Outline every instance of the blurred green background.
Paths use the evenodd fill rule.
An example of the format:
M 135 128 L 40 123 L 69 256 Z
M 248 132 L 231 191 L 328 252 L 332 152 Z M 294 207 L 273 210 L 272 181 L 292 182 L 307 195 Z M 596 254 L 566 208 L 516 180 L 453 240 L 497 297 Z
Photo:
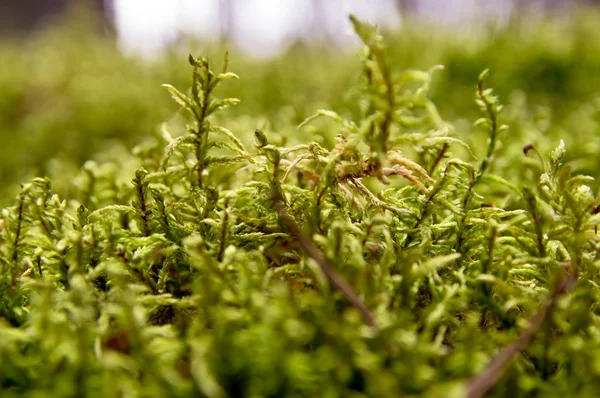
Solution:
M 55 179 L 78 169 L 87 159 L 99 159 L 115 152 L 114 147 L 133 148 L 143 137 L 157 133 L 162 122 L 178 123 L 177 108 L 161 84 L 167 82 L 184 90 L 190 84 L 186 53 L 209 54 L 219 63 L 226 48 L 230 53 L 230 68 L 242 78 L 225 86 L 222 95 L 240 98 L 242 103 L 226 112 L 227 121 L 222 123 L 242 136 L 259 127 L 293 140 L 297 135 L 295 126 L 320 108 L 332 109 L 348 117 L 358 118 L 359 106 L 353 93 L 360 67 L 355 46 L 336 47 L 325 39 L 309 41 L 298 38 L 279 54 L 267 59 L 254 57 L 225 38 L 209 41 L 181 36 L 158 53 L 144 56 L 123 52 L 113 27 L 103 24 L 100 16 L 78 8 L 55 17 L 52 23 L 33 29 L 5 29 L 0 39 L 0 202 L 12 201 L 20 183 L 36 175 L 47 175 Z M 407 13 L 398 29 L 388 26 L 384 28 L 394 69 L 427 69 L 440 63 L 445 69 L 437 73 L 432 89 L 432 97 L 444 118 L 456 127 L 456 134 L 470 143 L 478 144 L 486 138 L 472 129 L 472 122 L 480 116 L 472 98 L 477 76 L 484 68 L 491 68 L 491 83 L 504 105 L 503 122 L 509 124 L 514 140 L 505 140 L 505 145 L 521 146 L 533 142 L 541 152 L 553 148 L 562 137 L 570 147 L 570 155 L 582 171 L 597 177 L 596 158 L 600 144 L 598 125 L 600 98 L 600 31 L 598 24 L 600 14 L 590 5 L 572 4 L 558 12 L 547 11 L 542 18 L 533 10 L 516 12 L 501 25 L 474 16 L 467 30 L 449 24 Z

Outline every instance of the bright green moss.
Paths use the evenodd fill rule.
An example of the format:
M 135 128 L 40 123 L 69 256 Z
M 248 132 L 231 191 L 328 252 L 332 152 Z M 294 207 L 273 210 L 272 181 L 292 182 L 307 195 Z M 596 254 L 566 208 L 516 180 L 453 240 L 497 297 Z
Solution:
M 598 246 L 595 181 L 567 163 L 565 142 L 556 141 L 550 154 L 531 145 L 528 120 L 508 130 L 504 122 L 527 116 L 506 113 L 487 85 L 488 72 L 472 78 L 481 117 L 472 131 L 488 140 L 485 146 L 470 146 L 441 115 L 429 94 L 435 69 L 399 71 L 375 28 L 352 17 L 355 29 L 364 44 L 360 77 L 355 97 L 357 114 L 321 110 L 301 123 L 289 137 L 251 117 L 243 126 L 224 109 L 239 101 L 220 95 L 221 89 L 238 84 L 226 61 L 218 69 L 209 58 L 190 56 L 192 89 L 165 86 L 186 113 L 187 125 L 176 133 L 173 122 L 125 156 L 116 151 L 109 162 L 87 162 L 79 175 L 65 183 L 70 199 L 62 200 L 45 177 L 24 185 L 13 206 L 3 210 L 0 225 L 0 380 L 4 396 L 211 396 L 357 396 L 480 396 L 490 387 L 492 396 L 594 396 L 598 394 L 600 335 L 596 313 Z

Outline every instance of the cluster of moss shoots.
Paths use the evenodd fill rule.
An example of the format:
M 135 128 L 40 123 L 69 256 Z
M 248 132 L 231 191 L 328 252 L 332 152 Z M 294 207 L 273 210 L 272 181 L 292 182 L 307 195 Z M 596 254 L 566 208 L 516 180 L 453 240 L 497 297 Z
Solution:
M 453 128 L 442 119 L 427 96 L 433 70 L 395 72 L 387 62 L 385 45 L 374 27 L 351 17 L 356 32 L 364 44 L 361 82 L 357 95 L 364 116 L 351 121 L 332 111 L 322 110 L 299 126 L 299 137 L 327 135 L 316 118 L 332 118 L 336 132 L 334 146 L 317 139 L 289 147 L 274 145 L 268 134 L 256 129 L 254 149 L 247 149 L 242 136 L 214 123 L 213 114 L 239 101 L 214 97 L 219 84 L 239 76 L 227 71 L 227 56 L 220 73 L 205 58 L 189 57 L 193 82 L 188 94 L 166 84 L 173 97 L 192 118 L 186 131 L 175 138 L 165 129 L 149 144 L 133 150 L 140 166 L 130 184 L 122 184 L 114 168 L 89 163 L 73 186 L 74 198 L 66 201 L 54 194 L 47 178 L 38 178 L 23 186 L 14 206 L 3 210 L 0 222 L 0 383 L 7 396 L 250 396 L 467 396 L 589 393 L 594 376 L 585 376 L 598 346 L 584 343 L 584 337 L 597 342 L 599 333 L 595 301 L 600 291 L 596 277 L 598 270 L 597 199 L 588 186 L 593 178 L 571 173 L 562 142 L 547 160 L 531 144 L 524 147 L 523 169 L 530 177 L 525 187 L 514 186 L 495 171 L 494 160 L 508 128 L 499 122 L 500 105 L 490 89 L 484 87 L 487 71 L 479 75 L 475 99 L 484 116 L 475 123 L 489 136 L 487 148 L 479 154 L 453 135 Z

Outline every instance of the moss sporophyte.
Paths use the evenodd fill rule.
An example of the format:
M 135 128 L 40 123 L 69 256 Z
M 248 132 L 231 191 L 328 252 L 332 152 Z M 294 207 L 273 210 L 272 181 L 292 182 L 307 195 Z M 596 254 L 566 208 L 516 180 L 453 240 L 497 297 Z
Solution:
M 474 78 L 476 104 L 482 113 L 474 131 L 487 137 L 487 147 L 470 147 L 442 117 L 430 97 L 433 74 L 441 69 L 396 71 L 376 27 L 350 17 L 355 30 L 363 44 L 359 87 L 353 91 L 361 117 L 352 118 L 330 110 L 319 110 L 285 138 L 271 125 L 229 119 L 223 110 L 238 103 L 236 98 L 219 98 L 221 84 L 239 77 L 228 70 L 228 56 L 217 72 L 209 58 L 189 56 L 193 86 L 187 91 L 164 85 L 189 118 L 179 134 L 170 134 L 171 122 L 126 156 L 110 162 L 88 162 L 70 185 L 68 201 L 55 193 L 47 177 L 23 185 L 14 205 L 3 210 L 0 225 L 0 378 L 4 396 L 334 396 L 512 396 L 588 394 L 597 380 L 598 322 L 596 317 L 599 199 L 592 192 L 593 178 L 577 173 L 567 161 L 564 141 L 547 157 L 525 141 L 514 151 L 503 142 L 522 139 L 503 125 L 500 101 L 486 85 L 488 71 Z M 526 172 L 513 176 L 514 165 L 519 163 Z

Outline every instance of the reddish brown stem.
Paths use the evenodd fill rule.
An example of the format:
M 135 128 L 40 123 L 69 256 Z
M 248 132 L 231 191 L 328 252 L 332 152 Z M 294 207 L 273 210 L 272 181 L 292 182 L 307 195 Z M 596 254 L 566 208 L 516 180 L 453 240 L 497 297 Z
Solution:
M 508 368 L 512 359 L 519 353 L 525 349 L 550 316 L 558 298 L 572 289 L 576 281 L 571 274 L 566 274 L 558 280 L 552 293 L 540 310 L 529 320 L 529 325 L 513 343 L 503 348 L 491 361 L 484 370 L 473 377 L 468 383 L 467 398 L 479 398 L 484 396 L 494 387 L 504 374 Z
M 289 214 L 281 199 L 280 201 L 281 194 L 277 192 L 275 195 L 275 206 L 279 214 L 280 218 L 296 238 L 304 250 L 318 265 L 324 273 L 332 285 L 341 292 L 349 303 L 359 311 L 367 324 L 377 330 L 377 326 L 374 317 L 370 311 L 340 274 L 338 274 L 330 263 L 329 263 L 309 237 L 304 234 Z

